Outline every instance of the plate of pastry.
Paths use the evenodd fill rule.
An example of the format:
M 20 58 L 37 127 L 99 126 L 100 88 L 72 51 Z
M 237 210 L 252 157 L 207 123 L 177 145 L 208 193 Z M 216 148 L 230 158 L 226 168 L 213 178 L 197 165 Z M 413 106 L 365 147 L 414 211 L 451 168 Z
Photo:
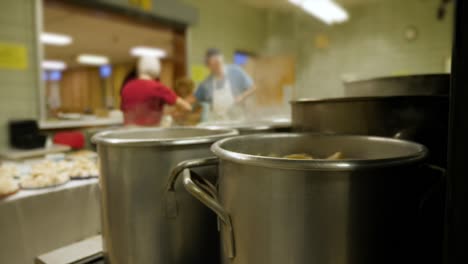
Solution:
M 14 194 L 18 192 L 20 188 L 17 181 L 14 177 L 17 177 L 19 173 L 16 166 L 13 164 L 5 164 L 5 163 L 0 165 L 0 199 L 5 198 Z
M 71 179 L 82 179 L 97 178 L 99 174 L 98 171 L 98 167 L 96 161 L 88 159 L 89 158 L 77 158 L 73 160 L 72 165 L 68 172 Z
M 32 165 L 30 171 L 27 175 L 22 177 L 20 181 L 20 185 L 22 189 L 40 189 L 54 187 L 62 185 L 68 182 L 70 178 L 67 171 L 70 167 L 70 163 L 65 161 L 58 162 L 48 161 L 49 160 Z
M 2 199 L 15 194 L 20 190 L 18 183 L 14 178 L 10 176 L 0 175 L 0 199 Z

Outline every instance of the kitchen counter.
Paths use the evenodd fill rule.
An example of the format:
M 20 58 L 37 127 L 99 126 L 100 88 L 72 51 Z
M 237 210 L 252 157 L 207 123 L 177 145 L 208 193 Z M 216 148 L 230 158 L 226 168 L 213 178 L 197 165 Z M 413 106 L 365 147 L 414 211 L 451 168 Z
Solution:
M 90 179 L 86 180 L 74 180 L 62 186 L 38 190 L 21 190 L 16 194 L 1 200 L 0 201 L 0 263 L 29 264 L 39 255 L 95 235 L 99 234 L 100 228 L 99 193 L 98 179 Z
M 123 125 L 123 118 L 105 118 L 89 117 L 84 118 L 76 120 L 47 120 L 39 121 L 39 128 L 42 130 L 60 129 L 69 128 L 92 127 L 105 126 Z

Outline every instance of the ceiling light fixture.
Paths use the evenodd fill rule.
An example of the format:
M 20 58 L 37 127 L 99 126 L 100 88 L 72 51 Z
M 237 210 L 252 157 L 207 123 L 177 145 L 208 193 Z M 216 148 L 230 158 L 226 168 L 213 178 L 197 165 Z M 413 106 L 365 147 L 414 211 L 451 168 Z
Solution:
M 62 61 L 49 60 L 46 60 L 42 61 L 42 68 L 45 70 L 58 70 L 60 71 L 66 69 L 66 63 Z
M 64 46 L 69 45 L 71 44 L 73 40 L 71 36 L 61 34 L 42 32 L 40 38 L 41 42 L 44 44 L 59 46 Z
M 98 66 L 109 64 L 109 58 L 104 56 L 99 55 L 87 54 L 82 54 L 77 57 L 77 62 L 81 64 L 91 65 Z
M 293 4 L 298 6 L 308 13 L 325 23 L 329 25 L 333 24 L 342 23 L 349 19 L 349 15 L 346 10 L 332 0 L 289 0 L 289 2 Z
M 137 47 L 132 47 L 130 50 L 130 54 L 133 56 L 140 57 L 147 56 L 161 58 L 161 57 L 165 57 L 168 54 L 163 49 L 151 47 L 139 46 L 135 46 Z

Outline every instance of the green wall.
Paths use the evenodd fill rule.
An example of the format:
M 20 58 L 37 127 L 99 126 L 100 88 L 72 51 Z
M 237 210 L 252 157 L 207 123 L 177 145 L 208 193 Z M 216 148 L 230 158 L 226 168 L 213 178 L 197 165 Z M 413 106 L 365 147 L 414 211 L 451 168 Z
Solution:
M 199 22 L 189 28 L 189 64 L 198 64 L 203 63 L 204 54 L 207 48 L 214 47 L 221 49 L 224 53 L 227 60 L 231 62 L 233 53 L 237 49 L 245 50 L 253 52 L 261 52 L 264 45 L 266 24 L 266 12 L 262 10 L 249 7 L 236 1 L 224 0 L 185 0 L 185 2 L 196 8 L 199 12 Z
M 442 21 L 436 20 L 436 10 L 441 1 L 437 0 L 400 0 L 384 1 L 372 1 L 368 4 L 347 7 L 351 17 L 349 21 L 343 24 L 331 26 L 327 26 L 302 12 L 285 13 L 269 12 L 268 35 L 266 42 L 265 53 L 291 53 L 297 56 L 297 79 L 294 97 L 313 97 L 317 98 L 342 96 L 344 92 L 342 83 L 343 79 L 364 79 L 381 76 L 404 74 L 435 73 L 444 72 L 446 59 L 451 55 L 453 8 L 449 10 L 447 17 Z M 329 47 L 325 49 L 319 49 L 315 47 L 314 42 L 318 33 L 329 37 Z M 418 29 L 418 38 L 413 41 L 407 41 L 404 36 L 405 28 L 411 25 Z
M 28 68 L 25 70 L 10 70 L 0 69 L 0 148 L 7 147 L 7 123 L 9 119 L 37 118 L 39 114 L 39 104 L 38 97 L 39 89 L 37 85 L 39 76 L 36 71 L 37 59 L 38 52 L 35 43 L 36 36 L 35 23 L 35 4 L 36 0 L 10 0 L 6 1 L 0 1 L 0 42 L 4 42 L 20 44 L 26 46 L 28 51 Z
M 158 17 L 174 21 L 181 23 L 190 24 L 194 23 L 198 19 L 196 10 L 188 6 L 181 3 L 180 0 L 151 0 L 152 5 L 152 9 L 150 12 Z M 80 0 L 85 1 L 92 2 L 96 1 L 116 6 L 122 7 L 128 9 L 136 9 L 142 11 L 140 8 L 131 5 L 129 0 Z

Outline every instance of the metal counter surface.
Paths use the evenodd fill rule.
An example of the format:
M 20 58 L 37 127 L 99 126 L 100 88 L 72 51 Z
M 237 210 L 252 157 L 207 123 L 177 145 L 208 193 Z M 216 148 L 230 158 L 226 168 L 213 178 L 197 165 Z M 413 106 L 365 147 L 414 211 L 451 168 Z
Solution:
M 100 233 L 99 187 L 97 179 L 86 179 L 88 180 L 71 181 L 64 185 L 48 189 L 34 190 L 22 190 L 10 197 L 0 200 L 0 263 L 30 264 L 39 255 Z

